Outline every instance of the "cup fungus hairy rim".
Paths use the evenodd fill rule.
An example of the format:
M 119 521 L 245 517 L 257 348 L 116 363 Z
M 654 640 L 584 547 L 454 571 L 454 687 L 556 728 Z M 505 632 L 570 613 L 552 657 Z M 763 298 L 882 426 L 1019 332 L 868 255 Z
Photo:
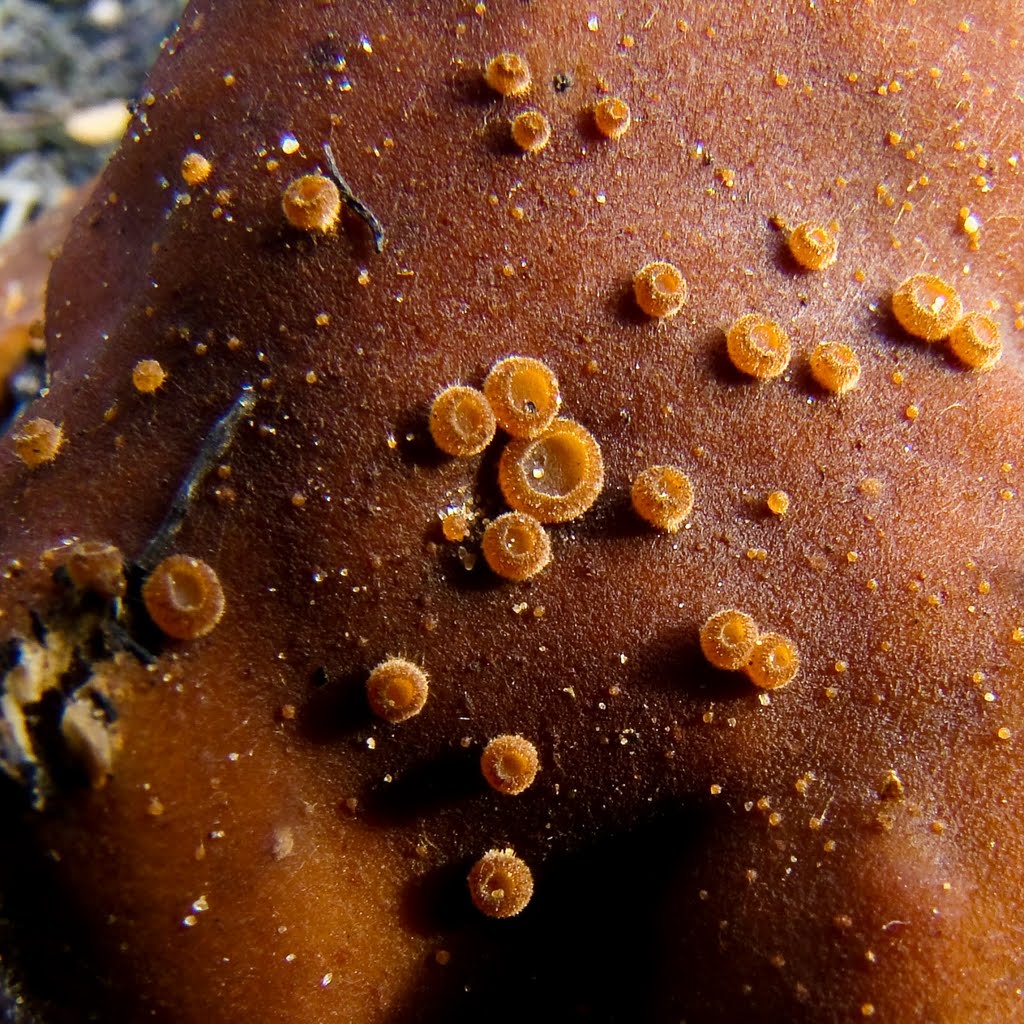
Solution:
M 136 363 L 132 371 L 132 381 L 135 388 L 140 394 L 153 394 L 164 384 L 167 375 L 159 361 L 152 359 L 144 359 Z
M 480 765 L 483 777 L 494 790 L 505 795 L 519 795 L 533 784 L 539 769 L 539 756 L 533 743 L 519 735 L 504 734 L 494 738 L 486 746 L 481 756 Z
M 54 461 L 64 444 L 64 434 L 63 427 L 46 418 L 34 418 L 22 424 L 13 434 L 13 443 L 15 454 L 29 469 L 34 469 Z
M 619 97 L 605 97 L 596 103 L 593 110 L 594 122 L 599 132 L 609 139 L 616 140 L 620 138 L 628 131 L 631 124 L 631 112 L 628 104 Z
M 505 919 L 518 915 L 528 905 L 533 894 L 533 878 L 529 866 L 511 850 L 492 849 L 485 854 L 473 865 L 468 877 L 468 883 L 471 899 L 479 911 L 492 918 Z
M 547 533 L 539 521 L 531 515 L 520 512 L 510 512 L 500 516 L 489 524 L 483 533 L 482 552 L 489 567 L 498 575 L 510 581 L 522 581 L 530 578 L 542 571 L 551 561 L 551 543 Z
M 680 269 L 673 264 L 661 261 L 656 261 L 647 264 L 636 273 L 633 284 L 635 300 L 642 312 L 653 318 L 666 319 L 674 316 L 684 307 L 689 295 L 689 286 Z
M 218 575 L 206 562 L 190 556 L 178 554 L 170 556 L 159 563 L 145 581 L 142 588 L 142 597 L 147 613 L 159 629 L 168 636 L 180 640 L 196 639 L 207 635 L 219 624 L 226 607 L 225 597 Z
M 986 313 L 969 312 L 955 326 L 949 336 L 949 346 L 951 351 L 965 366 L 977 371 L 985 371 L 994 367 L 1001 357 L 1003 348 L 1000 329 L 998 323 Z
M 321 174 L 306 174 L 292 180 L 286 187 L 282 196 L 282 210 L 289 224 L 296 229 L 312 233 L 331 233 L 337 226 L 341 209 L 341 196 L 339 188 L 333 180 Z
M 734 367 L 742 373 L 759 380 L 773 379 L 781 375 L 788 367 L 791 355 L 791 343 L 789 337 L 779 324 L 763 315 L 751 313 L 741 317 L 730 326 L 726 334 L 727 353 Z
M 822 271 L 833 265 L 836 261 L 838 252 L 838 241 L 834 233 L 826 226 L 813 222 L 805 222 L 800 224 L 791 231 L 787 239 L 789 251 L 795 261 L 802 269 L 810 271 Z
M 506 52 L 494 56 L 486 65 L 484 71 L 485 82 L 494 91 L 505 97 L 517 97 L 525 95 L 530 89 L 532 81 L 532 73 L 526 58 L 519 54 L 511 52 Z
M 900 325 L 908 334 L 928 342 L 940 341 L 948 337 L 963 315 L 963 303 L 955 287 L 943 279 L 931 273 L 919 273 L 908 278 L 899 285 L 892 297 L 893 314 Z
M 371 711 L 378 717 L 392 724 L 402 723 L 419 714 L 425 706 L 429 687 L 428 676 L 420 666 L 403 658 L 392 657 L 379 664 L 371 671 L 366 684 L 367 698 Z
M 735 671 L 743 668 L 749 660 L 759 639 L 759 629 L 753 617 L 742 611 L 730 608 L 718 611 L 707 619 L 700 630 L 700 646 L 705 657 L 712 666 L 729 671 Z
M 511 122 L 510 128 L 512 140 L 525 154 L 535 154 L 541 152 L 549 143 L 552 131 L 550 120 L 539 110 L 528 110 L 516 115 Z
M 537 438 L 550 426 L 560 408 L 561 398 L 558 381 L 552 370 L 540 360 L 524 356 L 510 356 L 496 363 L 485 380 L 483 390 L 499 425 L 514 438 Z
M 180 170 L 183 180 L 190 186 L 195 186 L 205 183 L 211 175 L 213 170 L 213 165 L 205 156 L 194 151 L 189 153 L 183 158 Z
M 779 633 L 769 632 L 760 635 L 755 644 L 745 667 L 746 673 L 755 686 L 764 689 L 777 689 L 788 685 L 797 675 L 800 664 L 799 652 L 795 643 L 789 638 Z
M 557 417 L 545 433 L 534 439 L 511 439 L 501 454 L 498 470 L 499 484 L 506 501 L 514 510 L 528 513 L 542 523 L 566 522 L 582 516 L 591 506 L 601 492 L 604 479 L 603 461 L 599 445 L 590 433 L 577 422 Z
M 485 395 L 477 389 L 455 384 L 443 390 L 433 401 L 429 417 L 429 430 L 436 445 L 445 453 L 453 456 L 464 457 L 476 455 L 483 451 L 494 437 L 497 425 L 494 413 Z
M 843 395 L 857 386 L 861 376 L 861 365 L 856 352 L 848 345 L 837 342 L 820 342 L 812 352 L 809 359 L 811 374 L 820 387 L 837 395 Z
M 640 517 L 656 528 L 670 533 L 678 531 L 693 509 L 694 493 L 692 484 L 687 476 L 679 468 L 669 465 L 655 465 L 641 471 L 632 483 L 631 498 L 633 508 Z

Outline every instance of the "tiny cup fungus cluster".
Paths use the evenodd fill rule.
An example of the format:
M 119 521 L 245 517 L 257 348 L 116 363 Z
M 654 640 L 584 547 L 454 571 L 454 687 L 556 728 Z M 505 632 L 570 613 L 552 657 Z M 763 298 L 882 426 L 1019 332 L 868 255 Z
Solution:
M 541 1019 L 715 1024 L 763 1020 L 993 1023 L 1021 1018 L 1024 846 L 1024 601 L 1017 578 L 1024 556 L 1024 270 L 1024 129 L 1018 113 L 1024 34 L 1006 0 L 974 0 L 968 12 L 926 3 L 708 5 L 366 3 L 193 0 L 134 106 L 125 140 L 59 249 L 41 323 L 14 323 L 27 286 L 0 253 L 0 314 L 44 385 L 30 401 L 11 369 L 10 420 L 0 455 L 0 846 L 0 1018 L 31 1011 L 30 1024 L 90 1020 L 193 1024 Z

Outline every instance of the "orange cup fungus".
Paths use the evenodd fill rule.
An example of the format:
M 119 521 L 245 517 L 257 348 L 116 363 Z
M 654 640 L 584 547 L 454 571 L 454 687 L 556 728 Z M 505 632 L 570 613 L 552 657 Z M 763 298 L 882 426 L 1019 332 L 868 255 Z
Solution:
M 147 613 L 160 630 L 170 637 L 183 640 L 200 638 L 210 633 L 220 621 L 224 613 L 226 604 L 222 587 L 216 572 L 205 562 L 193 557 L 179 554 L 170 556 L 156 566 L 143 584 L 142 597 Z
M 754 619 L 747 613 L 731 608 L 718 611 L 706 620 L 700 630 L 700 646 L 708 662 L 716 668 L 731 671 L 739 670 L 746 665 L 753 652 L 759 637 L 759 629 Z
M 942 278 L 930 273 L 920 273 L 907 278 L 894 292 L 892 300 L 893 313 L 900 326 L 910 335 L 929 342 L 939 341 L 948 337 L 963 315 L 963 305 L 957 290 Z
M 519 795 L 532 785 L 539 769 L 539 758 L 535 745 L 522 736 L 505 734 L 494 738 L 487 745 L 482 753 L 480 762 L 482 774 L 489 785 L 498 792 L 507 795 Z
M 483 390 L 498 423 L 506 432 L 517 438 L 533 438 L 545 433 L 557 414 L 562 403 L 558 381 L 552 370 L 540 360 L 524 356 L 511 356 L 497 362 L 484 381 Z
M 965 315 L 955 326 L 949 336 L 949 347 L 953 354 L 966 366 L 974 370 L 983 371 L 991 369 L 999 360 L 1002 354 L 1002 344 L 1000 328 L 996 321 L 987 314 L 972 312 Z
M 678 531 L 692 510 L 694 502 L 694 491 L 689 478 L 678 468 L 668 465 L 654 465 L 640 472 L 632 483 L 631 496 L 633 508 L 640 517 L 656 528 L 670 533 Z
M 53 461 L 64 444 L 64 434 L 62 426 L 57 424 L 46 418 L 34 418 L 22 424 L 13 435 L 14 452 L 29 469 L 34 469 Z
M 540 522 L 531 515 L 521 512 L 511 512 L 499 516 L 486 527 L 482 541 L 482 552 L 488 565 L 497 575 L 512 581 L 523 581 L 542 571 L 551 562 L 551 546 L 549 537 Z
M 471 898 L 478 910 L 489 917 L 503 919 L 518 915 L 529 903 L 533 893 L 533 877 L 528 865 L 511 850 L 492 849 L 482 856 L 473 866 L 467 879 Z
M 153 394 L 163 385 L 167 375 L 159 361 L 152 359 L 145 359 L 136 363 L 132 371 L 132 381 L 135 388 L 140 394 Z
M 861 365 L 856 352 L 848 345 L 837 342 L 821 342 L 811 353 L 809 361 L 812 376 L 821 388 L 838 395 L 844 394 L 856 387 L 861 377 Z
M 496 420 L 490 404 L 484 394 L 477 389 L 465 386 L 455 385 L 445 389 L 434 399 L 429 416 L 429 430 L 436 445 L 447 454 L 455 456 L 473 456 L 483 451 L 493 438 L 496 431 Z
M 392 724 L 401 723 L 419 714 L 424 707 L 428 696 L 429 680 L 424 670 L 414 663 L 400 657 L 392 657 L 379 664 L 371 671 L 366 684 L 367 698 L 371 711 L 378 717 Z
M 532 81 L 532 75 L 528 62 L 521 54 L 506 52 L 495 56 L 485 65 L 484 78 L 489 87 L 505 97 L 518 97 L 524 95 L 529 91 Z
M 516 145 L 524 152 L 530 154 L 536 154 L 543 150 L 550 140 L 552 130 L 550 122 L 544 114 L 537 110 L 529 110 L 516 115 L 511 122 L 510 129 L 512 138 Z
M 631 112 L 627 102 L 617 97 L 605 97 L 595 104 L 593 112 L 595 125 L 600 133 L 611 140 L 620 139 L 628 130 L 631 123 Z
M 657 261 L 646 264 L 634 277 L 633 287 L 635 299 L 642 312 L 654 318 L 667 319 L 677 314 L 683 307 L 688 299 L 689 287 L 679 268 L 669 262 Z
M 800 224 L 791 231 L 787 239 L 787 244 L 792 257 L 801 268 L 811 271 L 820 271 L 826 269 L 836 262 L 838 250 L 838 241 L 835 235 L 828 227 L 812 222 L 805 222 Z
M 762 633 L 755 644 L 745 667 L 746 674 L 756 686 L 763 689 L 778 689 L 792 681 L 799 669 L 800 662 L 798 649 L 790 638 L 775 632 Z
M 213 170 L 213 164 L 203 155 L 194 151 L 187 154 L 182 161 L 180 170 L 183 179 L 190 186 L 195 186 L 203 183 L 208 180 Z
M 791 355 L 791 345 L 789 337 L 778 323 L 760 314 L 746 314 L 732 324 L 726 334 L 727 351 L 731 362 L 737 370 L 761 381 L 779 377 L 788 367 Z
M 282 195 L 282 209 L 289 224 L 296 229 L 312 233 L 328 233 L 334 230 L 338 222 L 341 209 L 341 197 L 339 188 L 333 180 L 321 174 L 307 174 L 290 181 Z
M 499 484 L 506 501 L 514 510 L 528 513 L 542 523 L 566 522 L 579 517 L 589 509 L 602 489 L 604 477 L 603 461 L 600 448 L 593 436 L 577 422 L 558 417 L 543 434 L 534 439 L 513 439 L 506 445 L 499 462 Z

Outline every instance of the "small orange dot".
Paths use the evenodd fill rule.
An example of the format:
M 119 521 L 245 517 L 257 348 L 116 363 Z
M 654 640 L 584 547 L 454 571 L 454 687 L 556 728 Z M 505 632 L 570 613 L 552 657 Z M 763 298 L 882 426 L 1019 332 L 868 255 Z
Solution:
M 166 373 L 159 361 L 152 359 L 147 359 L 138 361 L 132 370 L 132 378 L 133 384 L 137 391 L 143 394 L 152 394 L 160 388 L 166 379 Z
M 13 444 L 16 455 L 31 470 L 53 461 L 64 444 L 63 427 L 46 418 L 36 418 L 23 423 L 13 436 Z
M 206 157 L 197 152 L 190 152 L 184 157 L 180 169 L 182 177 L 189 186 L 195 186 L 203 183 L 211 176 L 213 169 L 213 165 Z
M 537 437 L 548 428 L 559 411 L 561 398 L 558 381 L 552 370 L 540 360 L 524 356 L 512 356 L 501 360 L 491 369 L 483 385 L 483 391 L 500 426 L 514 437 L 527 438 Z
M 770 491 L 766 500 L 767 508 L 775 515 L 781 517 L 786 515 L 790 507 L 790 497 L 787 492 L 780 490 Z

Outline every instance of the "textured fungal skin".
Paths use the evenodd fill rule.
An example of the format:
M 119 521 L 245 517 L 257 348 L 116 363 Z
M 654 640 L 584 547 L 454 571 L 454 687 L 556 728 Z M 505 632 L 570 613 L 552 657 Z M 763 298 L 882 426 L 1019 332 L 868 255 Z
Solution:
M 142 589 L 142 597 L 149 616 L 164 633 L 173 638 L 183 640 L 196 639 L 207 635 L 218 625 L 225 611 L 226 601 L 219 578 L 211 566 L 199 559 L 180 554 L 170 556 L 159 563 L 146 580 Z
M 1024 385 L 1017 304 L 1024 301 L 1020 19 L 1015 4 L 777 3 L 644 5 L 347 3 L 201 0 L 183 18 L 145 89 L 124 144 L 66 240 L 50 281 L 45 329 L 50 385 L 0 445 L 0 640 L 19 643 L 23 659 L 4 673 L 4 700 L 67 654 L 66 679 L 106 684 L 124 741 L 103 789 L 64 783 L 40 813 L 4 775 L 3 915 L 40 1020 L 193 1024 L 527 1020 L 833 1024 L 855 1020 L 989 1024 L 1020 1019 L 1024 791 L 1022 598 Z M 445 459 L 428 434 L 429 403 L 450 382 L 480 383 L 496 360 L 526 352 L 556 369 L 565 409 L 601 446 L 604 486 L 584 516 L 550 527 L 557 561 L 524 585 L 496 579 L 478 551 L 483 522 L 508 509 L 498 481 L 503 438 L 472 459 Z M 201 641 L 170 642 L 148 626 L 138 604 L 139 566 L 190 478 L 195 482 L 171 547 L 208 562 L 230 602 L 222 623 Z M 902 280 L 935 272 L 1002 328 L 1003 357 L 988 373 L 967 373 L 946 347 L 920 343 L 893 319 L 891 299 Z M 800 674 L 772 692 L 703 658 L 699 626 L 726 604 L 799 642 Z M 67 618 L 103 604 L 69 586 L 45 553 L 79 539 L 109 541 L 129 567 L 123 619 L 66 648 Z M 382 253 L 351 206 L 327 235 L 292 229 L 280 199 L 296 176 L 326 172 L 325 141 L 345 182 L 387 229 Z M 633 514 L 628 493 L 636 468 L 669 458 L 686 467 L 700 495 L 685 531 L 657 536 Z M 530 906 L 514 920 L 490 920 L 472 905 L 465 877 L 482 852 L 511 845 L 537 880 Z M 783 378 L 755 387 L 727 359 L 722 330 L 748 310 L 763 311 L 791 336 L 794 358 Z M 390 651 L 430 668 L 431 696 L 422 714 L 393 728 L 367 708 L 365 676 Z M 503 732 L 528 736 L 544 754 L 544 771 L 516 798 L 493 793 L 479 774 L 479 750 Z M 799 273 L 783 249 L 777 221 L 827 216 L 842 225 L 840 260 L 823 274 Z M 634 271 L 653 257 L 676 263 L 691 284 L 688 304 L 666 325 L 641 313 L 631 292 Z M 806 366 L 816 343 L 831 337 L 855 346 L 864 373 L 843 401 L 824 398 Z M 13 453 L 12 433 L 37 416 L 62 424 L 67 442 L 54 462 L 31 472 Z M 487 60 L 504 50 L 524 54 L 534 70 L 528 101 L 505 100 L 482 80 Z M 554 129 L 548 150 L 524 160 L 506 131 L 521 102 L 544 110 Z M 612 145 L 594 129 L 592 104 L 612 93 L 629 101 L 634 124 Z M 141 358 L 157 358 L 170 377 L 153 396 L 135 392 L 130 370 Z M 216 164 L 207 184 L 187 189 L 178 168 L 192 149 Z M 445 541 L 438 513 L 462 512 L 469 535 Z M 784 519 L 764 508 L 771 488 L 792 496 Z M 960 230 L 964 205 L 983 224 L 977 239 Z M 902 799 L 879 795 L 890 769 L 902 781 Z M 224 448 L 216 429 L 237 408 Z
M 493 439 L 497 426 L 495 417 L 488 399 L 479 390 L 461 385 L 455 385 L 445 389 L 434 399 L 429 416 L 429 429 L 435 444 L 445 453 L 455 456 L 471 456 L 481 453 Z

